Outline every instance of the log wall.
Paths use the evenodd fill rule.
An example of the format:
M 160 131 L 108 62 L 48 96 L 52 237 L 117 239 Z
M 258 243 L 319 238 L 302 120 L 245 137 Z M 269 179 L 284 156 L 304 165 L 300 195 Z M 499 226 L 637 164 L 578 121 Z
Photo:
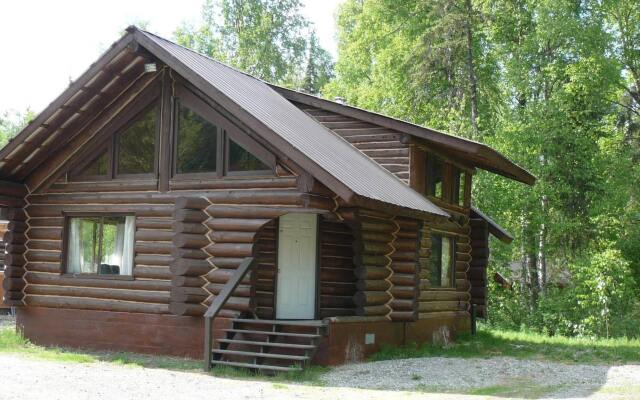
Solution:
M 420 244 L 418 259 L 420 270 L 419 276 L 420 284 L 418 311 L 420 319 L 438 318 L 457 315 L 462 316 L 467 316 L 470 309 L 470 285 L 468 275 L 471 259 L 470 230 L 469 219 L 465 214 L 460 214 L 447 209 L 453 216 L 448 223 L 426 223 L 421 227 Z M 430 236 L 432 231 L 438 231 L 453 236 L 455 240 L 454 264 L 455 268 L 455 286 L 450 288 L 432 288 L 429 277 L 429 259 L 431 255 L 431 241 Z
M 410 146 L 401 142 L 402 133 L 357 119 L 322 109 L 297 103 L 293 103 L 326 127 L 346 140 L 406 183 L 409 183 Z
M 8 213 L 8 221 L 9 219 L 8 231 L 4 236 L 5 247 L 6 254 L 4 260 L 5 269 L 4 274 L 4 279 L 2 283 L 4 292 L 4 305 L 11 306 L 20 306 L 24 304 L 24 297 L 23 290 L 26 286 L 26 282 L 24 278 L 26 270 L 25 266 L 27 263 L 25 256 L 27 238 L 25 234 L 27 227 L 26 221 L 27 217 L 23 209 L 17 208 L 11 208 Z
M 477 317 L 486 318 L 487 314 L 487 301 L 488 297 L 487 288 L 487 270 L 489 255 L 489 234 L 488 223 L 484 219 L 478 218 L 472 218 L 470 221 L 471 230 L 472 260 L 470 264 L 469 275 L 471 290 L 471 303 L 476 305 Z

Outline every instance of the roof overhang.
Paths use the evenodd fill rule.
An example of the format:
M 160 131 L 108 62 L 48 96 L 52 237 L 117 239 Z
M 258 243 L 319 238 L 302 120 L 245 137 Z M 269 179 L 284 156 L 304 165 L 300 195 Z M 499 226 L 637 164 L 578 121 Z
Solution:
M 481 211 L 475 207 L 471 207 L 471 215 L 482 219 L 487 222 L 489 231 L 490 235 L 491 234 L 497 238 L 504 243 L 509 244 L 514 240 L 513 236 L 503 228 L 499 225 L 492 219 Z
M 484 144 L 455 136 L 376 113 L 355 107 L 342 104 L 297 91 L 270 84 L 272 88 L 289 100 L 316 107 L 347 116 L 358 119 L 409 135 L 405 142 L 411 142 L 428 147 L 432 147 L 439 151 L 461 159 L 479 168 L 531 185 L 535 183 L 536 177 L 510 160 L 499 152 Z

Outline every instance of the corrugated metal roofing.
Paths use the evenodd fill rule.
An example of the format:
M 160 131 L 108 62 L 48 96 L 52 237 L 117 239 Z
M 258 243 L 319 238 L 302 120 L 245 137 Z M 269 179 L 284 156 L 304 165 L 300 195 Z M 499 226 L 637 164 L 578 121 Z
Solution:
M 202 78 L 215 90 L 252 115 L 266 127 L 288 143 L 304 157 L 311 161 L 319 168 L 337 180 L 356 195 L 369 199 L 401 207 L 446 217 L 448 214 L 415 191 L 361 152 L 323 126 L 298 108 L 263 81 L 235 69 L 224 64 L 145 31 L 133 29 L 140 44 L 174 69 L 177 62 Z M 293 161 L 299 162 L 299 157 L 292 156 Z M 158 52 L 156 46 L 165 52 Z M 315 176 L 322 182 L 322 176 Z M 199 88 L 206 92 L 205 88 Z

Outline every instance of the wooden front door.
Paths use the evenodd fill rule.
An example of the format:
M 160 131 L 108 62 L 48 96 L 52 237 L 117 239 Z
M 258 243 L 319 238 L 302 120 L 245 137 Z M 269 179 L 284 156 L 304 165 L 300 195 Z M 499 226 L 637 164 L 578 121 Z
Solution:
M 317 226 L 317 216 L 313 214 L 287 214 L 279 219 L 278 254 L 278 261 L 276 315 L 276 319 L 314 319 L 316 304 L 316 278 Z

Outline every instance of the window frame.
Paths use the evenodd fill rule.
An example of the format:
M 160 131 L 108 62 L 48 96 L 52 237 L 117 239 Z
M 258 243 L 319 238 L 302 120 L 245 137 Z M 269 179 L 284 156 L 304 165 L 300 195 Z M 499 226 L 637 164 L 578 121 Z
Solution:
M 123 124 L 114 129 L 110 129 L 101 143 L 98 147 L 97 154 L 107 151 L 107 166 L 108 170 L 106 175 L 85 175 L 81 171 L 98 158 L 86 158 L 75 164 L 67 173 L 67 182 L 99 182 L 119 180 L 146 180 L 157 179 L 159 171 L 159 154 L 161 135 L 161 109 L 159 97 L 154 97 L 152 100 L 135 110 L 130 118 Z M 147 112 L 151 112 L 155 108 L 156 113 L 155 136 L 155 141 L 153 151 L 153 172 L 141 174 L 117 174 L 119 156 L 118 145 L 121 134 L 144 117 Z
M 179 86 L 173 99 L 171 133 L 171 180 L 194 180 L 198 179 L 217 180 L 228 178 L 242 178 L 275 176 L 276 159 L 274 155 L 252 139 L 243 131 L 218 112 L 215 108 L 211 106 L 204 100 L 183 86 Z M 217 128 L 216 172 L 177 173 L 178 141 L 179 129 L 178 125 L 180 105 L 181 104 L 197 114 Z M 270 168 L 267 170 L 245 171 L 229 171 L 229 139 L 234 141 L 243 148 Z
M 133 243 L 134 253 L 132 269 L 132 275 L 104 275 L 96 273 L 76 273 L 68 272 L 68 265 L 69 243 L 70 223 L 71 219 L 78 218 L 84 218 L 129 217 L 133 217 L 137 219 L 135 213 L 103 212 L 63 212 L 64 223 L 63 228 L 61 261 L 60 276 L 66 278 L 87 279 L 110 280 L 135 280 L 135 238 Z
M 472 177 L 474 174 L 474 170 L 456 163 L 432 153 L 425 151 L 424 195 L 437 203 L 453 209 L 462 211 L 470 207 L 471 199 L 471 191 Z M 433 162 L 439 161 L 442 165 L 442 196 L 439 197 L 434 194 L 430 193 L 431 180 L 433 175 L 431 173 Z M 464 199 L 460 203 L 459 194 L 459 182 L 457 182 L 457 176 L 458 172 L 463 177 L 464 193 Z
M 443 238 L 447 238 L 451 240 L 450 253 L 451 271 L 450 286 L 432 286 L 431 281 L 431 275 L 429 280 L 430 285 L 429 290 L 456 290 L 456 249 L 457 239 L 456 235 L 447 232 L 436 230 L 430 229 L 429 236 L 430 241 L 435 234 Z M 433 247 L 430 248 L 429 265 L 429 273 L 431 274 L 431 259 L 433 252 Z

